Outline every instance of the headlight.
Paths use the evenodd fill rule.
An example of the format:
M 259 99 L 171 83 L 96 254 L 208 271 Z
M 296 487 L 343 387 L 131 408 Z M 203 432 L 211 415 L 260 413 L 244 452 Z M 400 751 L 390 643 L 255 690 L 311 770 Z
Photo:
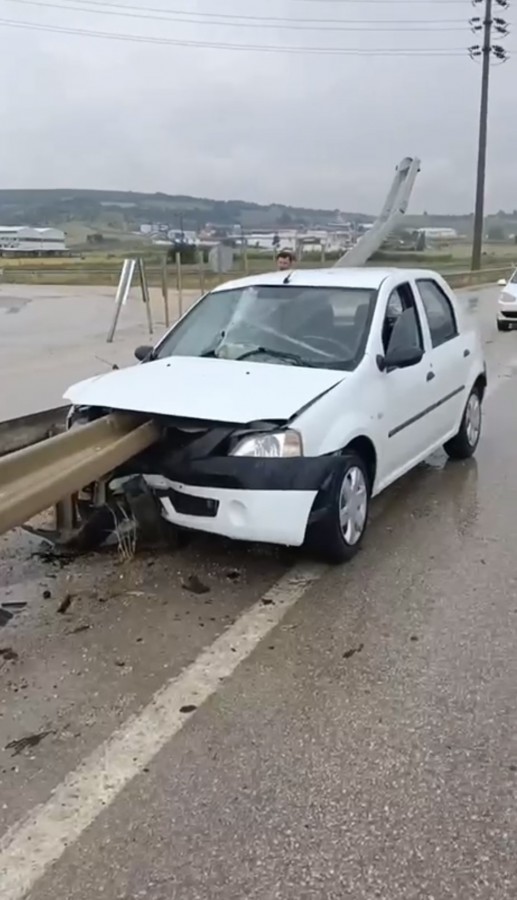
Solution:
M 517 298 L 511 294 L 509 293 L 502 292 L 500 296 L 499 301 L 501 303 L 512 303 L 516 302 Z
M 303 448 L 301 435 L 297 431 L 288 430 L 276 433 L 258 434 L 244 438 L 234 449 L 231 454 L 232 456 L 245 457 L 272 458 L 290 458 L 303 456 Z

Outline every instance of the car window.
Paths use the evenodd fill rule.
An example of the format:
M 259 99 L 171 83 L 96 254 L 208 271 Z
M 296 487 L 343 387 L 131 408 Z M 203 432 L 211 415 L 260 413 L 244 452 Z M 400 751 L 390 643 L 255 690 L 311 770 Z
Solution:
M 436 282 L 422 279 L 416 282 L 422 299 L 429 326 L 433 348 L 437 347 L 457 336 L 458 332 L 455 316 L 450 301 Z
M 510 279 L 511 283 L 516 284 L 517 282 L 517 270 L 515 270 L 515 271 Z
M 385 353 L 404 347 L 417 347 L 423 350 L 423 340 L 420 320 L 413 292 L 408 282 L 398 286 L 391 293 L 388 299 L 382 333 L 382 340 Z

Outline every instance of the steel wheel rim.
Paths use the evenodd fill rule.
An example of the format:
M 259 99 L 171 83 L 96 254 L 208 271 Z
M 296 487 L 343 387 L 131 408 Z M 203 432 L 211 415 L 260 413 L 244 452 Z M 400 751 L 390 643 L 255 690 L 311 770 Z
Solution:
M 465 416 L 465 422 L 466 434 L 470 447 L 475 446 L 479 438 L 481 425 L 481 405 L 477 393 L 472 393 L 469 398 L 467 405 Z
M 339 498 L 339 518 L 341 533 L 346 543 L 352 546 L 356 544 L 360 539 L 364 530 L 366 522 L 368 505 L 368 495 L 366 481 L 364 474 L 358 466 L 351 466 L 345 475 L 342 483 Z

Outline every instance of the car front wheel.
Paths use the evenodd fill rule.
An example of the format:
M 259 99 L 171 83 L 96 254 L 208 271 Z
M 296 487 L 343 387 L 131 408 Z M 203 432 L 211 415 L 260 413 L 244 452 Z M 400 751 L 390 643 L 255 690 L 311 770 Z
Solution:
M 341 459 L 342 463 L 329 489 L 326 500 L 324 516 L 312 526 L 307 537 L 308 548 L 317 553 L 318 557 L 330 563 L 338 564 L 350 560 L 357 552 L 362 542 L 367 525 L 371 487 L 367 469 L 358 453 L 345 451 Z
M 445 444 L 444 448 L 447 454 L 453 459 L 468 459 L 473 455 L 478 445 L 481 433 L 482 417 L 482 395 L 479 387 L 475 385 L 470 394 L 467 402 L 458 434 Z

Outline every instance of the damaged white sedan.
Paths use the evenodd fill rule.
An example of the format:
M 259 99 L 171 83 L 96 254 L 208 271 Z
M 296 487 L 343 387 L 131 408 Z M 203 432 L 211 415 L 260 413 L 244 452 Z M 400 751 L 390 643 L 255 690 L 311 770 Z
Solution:
M 487 381 L 482 346 L 474 318 L 433 271 L 335 268 L 328 270 L 297 270 L 248 278 L 223 284 L 201 298 L 155 347 L 138 348 L 137 356 L 143 364 L 90 379 L 69 388 L 65 397 L 73 406 L 71 420 L 88 421 L 109 411 L 130 411 L 151 417 L 161 425 L 162 440 L 112 474 L 106 489 L 130 496 L 144 490 L 162 518 L 176 527 L 210 532 L 236 539 L 308 547 L 335 563 L 352 558 L 360 545 L 367 526 L 370 499 L 443 445 L 449 456 L 462 459 L 473 455 L 480 437 L 482 401 Z

